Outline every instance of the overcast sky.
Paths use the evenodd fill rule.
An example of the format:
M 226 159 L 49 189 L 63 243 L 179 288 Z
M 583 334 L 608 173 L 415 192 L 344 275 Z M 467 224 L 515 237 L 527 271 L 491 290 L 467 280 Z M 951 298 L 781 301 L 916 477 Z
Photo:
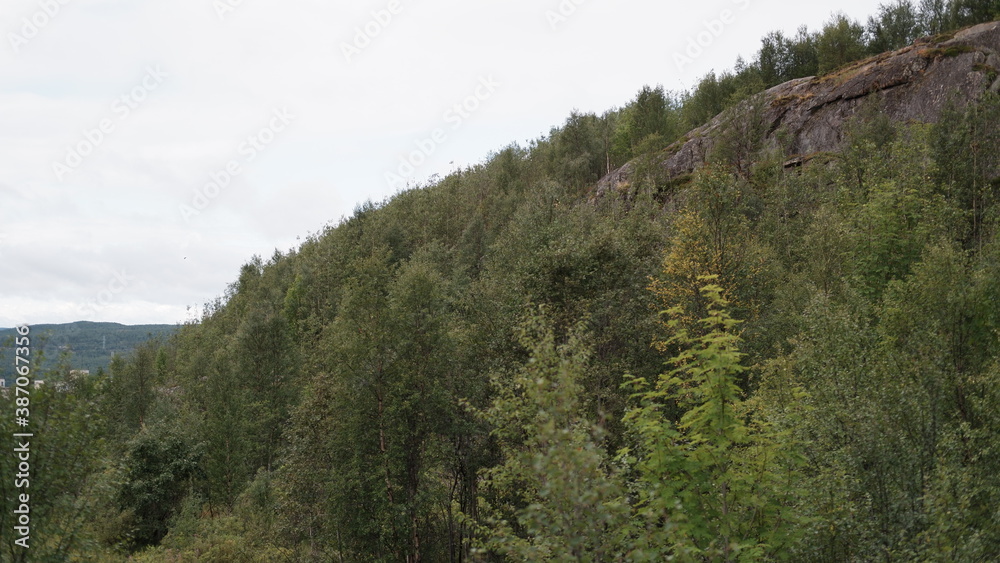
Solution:
M 876 11 L 878 0 L 850 0 L 838 4 L 769 0 L 707 0 L 695 3 L 642 0 L 390 0 L 342 2 L 303 0 L 5 0 L 0 21 L 0 326 L 92 320 L 132 324 L 184 322 L 224 290 L 254 253 L 268 257 L 350 214 L 359 202 L 386 198 L 411 183 L 481 162 L 491 152 L 514 142 L 525 144 L 563 122 L 573 108 L 599 113 L 627 103 L 645 83 L 676 91 L 691 88 L 707 71 L 731 68 L 738 54 L 751 58 L 764 34 L 778 28 L 791 34 L 801 24 L 818 29 L 835 8 L 861 20 Z

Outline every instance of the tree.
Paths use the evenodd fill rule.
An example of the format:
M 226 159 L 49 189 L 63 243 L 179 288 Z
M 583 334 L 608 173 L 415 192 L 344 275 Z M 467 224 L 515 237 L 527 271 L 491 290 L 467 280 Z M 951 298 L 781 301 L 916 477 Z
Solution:
M 932 34 L 939 34 L 949 28 L 948 15 L 948 10 L 949 0 L 920 0 L 920 5 L 919 9 L 921 24 L 925 32 Z
M 139 430 L 146 422 L 154 400 L 154 387 L 161 378 L 156 366 L 156 362 L 160 346 L 156 341 L 145 343 L 138 348 L 131 357 L 125 358 L 117 355 L 112 358 L 109 368 L 109 378 L 106 386 L 104 411 L 108 420 L 110 430 L 117 433 L 130 434 Z
M 4 530 L 0 544 L 0 560 L 13 563 L 32 563 L 36 561 L 72 561 L 90 559 L 110 560 L 113 556 L 105 543 L 104 528 L 115 512 L 112 498 L 113 492 L 105 445 L 106 425 L 100 414 L 101 375 L 81 376 L 71 382 L 60 379 L 70 370 L 64 356 L 57 364 L 49 365 L 35 351 L 42 348 L 30 333 L 33 342 L 31 372 L 32 379 L 46 381 L 45 385 L 27 388 L 28 394 L 7 388 L 8 395 L 0 395 L 0 431 L 12 438 L 12 452 L 0 457 L 0 524 Z M 21 516 L 29 518 L 28 547 L 14 543 L 22 535 L 14 532 L 14 527 L 24 525 Z M 15 425 L 16 417 L 24 417 L 27 410 L 30 426 Z M 13 438 L 16 433 L 27 433 L 31 436 Z M 20 495 L 29 495 L 25 504 Z
M 913 125 L 900 130 L 896 139 L 880 143 L 884 148 L 880 151 L 866 137 L 856 138 L 845 153 L 844 165 L 847 172 L 840 198 L 842 214 L 849 218 L 851 247 L 849 251 L 854 283 L 873 302 L 878 302 L 885 287 L 890 281 L 904 278 L 919 259 L 925 246 L 941 237 L 959 237 L 962 232 L 959 211 L 927 181 L 936 174 L 935 163 L 928 145 L 929 127 Z M 859 181 L 859 188 L 849 185 L 854 181 Z
M 758 53 L 756 62 L 761 74 L 761 78 L 766 86 L 772 86 L 783 83 L 789 79 L 792 64 L 791 55 L 792 42 L 787 39 L 781 31 L 775 31 L 766 35 L 761 41 L 762 45 Z
M 805 25 L 798 28 L 796 36 L 790 47 L 791 64 L 788 70 L 788 79 L 799 78 L 816 75 L 818 72 L 818 55 L 816 43 L 817 37 L 817 33 L 810 33 Z
M 692 335 L 677 317 L 683 312 L 679 307 L 666 312 L 675 318 L 667 323 L 673 334 L 667 342 L 682 350 L 669 361 L 674 368 L 651 383 L 642 377 L 629 380 L 637 404 L 625 414 L 627 423 L 636 438 L 637 446 L 622 453 L 638 473 L 638 524 L 632 535 L 637 538 L 637 548 L 630 558 L 644 561 L 689 560 L 751 561 L 789 558 L 802 521 L 796 506 L 796 492 L 788 486 L 787 475 L 799 462 L 798 446 L 783 433 L 774 430 L 752 405 L 744 400 L 736 380 L 746 368 L 741 365 L 740 339 L 735 330 L 739 322 L 729 316 L 722 288 L 711 283 L 716 277 L 707 277 L 702 292 L 709 305 L 701 336 Z M 672 404 L 684 412 L 676 423 L 664 414 Z
M 527 363 L 513 374 L 497 374 L 492 380 L 497 392 L 489 408 L 479 414 L 493 426 L 492 434 L 501 450 L 503 462 L 484 472 L 480 509 L 487 523 L 481 532 L 480 552 L 505 555 L 515 561 L 562 561 L 597 562 L 618 560 L 621 556 L 617 542 L 627 514 L 623 488 L 611 466 L 603 442 L 604 430 L 586 417 L 579 398 L 584 390 L 578 382 L 586 370 L 587 356 L 582 323 L 575 328 L 564 343 L 558 345 L 552 326 L 544 320 L 544 309 L 524 322 L 520 338 L 521 344 L 531 352 Z
M 735 174 L 745 180 L 751 180 L 754 167 L 760 160 L 770 125 L 767 119 L 766 112 L 769 106 L 768 100 L 763 93 L 746 96 L 746 100 L 732 107 L 722 115 L 720 131 L 716 136 L 710 160 L 730 167 Z
M 582 114 L 574 110 L 561 129 L 553 132 L 553 138 L 555 142 L 556 173 L 558 178 L 573 187 L 579 187 L 596 182 L 601 176 L 606 163 L 605 147 L 601 137 L 599 119 L 593 114 Z
M 864 40 L 864 27 L 859 23 L 851 19 L 843 13 L 836 13 L 825 25 L 817 40 L 818 68 L 819 73 L 824 74 L 844 65 L 862 58 L 866 52 Z
M 677 212 L 658 276 L 649 285 L 666 308 L 681 307 L 689 329 L 696 333 L 699 329 L 697 321 L 707 313 L 707 303 L 701 290 L 703 276 L 715 275 L 726 288 L 726 297 L 745 319 L 756 319 L 771 285 L 766 266 L 767 248 L 759 244 L 748 220 L 748 202 L 753 195 L 751 186 L 728 170 L 717 166 L 707 166 L 698 172 L 693 183 L 689 206 Z
M 304 525 L 295 533 L 348 559 L 379 553 L 382 560 L 439 560 L 449 552 L 448 515 L 458 482 L 457 467 L 452 465 L 461 436 L 456 419 L 457 397 L 465 394 L 459 372 L 449 284 L 441 273 L 443 249 L 432 244 L 396 267 L 389 263 L 387 249 L 378 249 L 350 265 L 352 271 L 337 315 L 321 344 L 324 354 L 323 373 L 315 378 L 294 415 L 289 434 L 289 459 L 281 472 L 294 487 L 283 490 L 291 505 L 290 522 Z
M 673 119 L 673 105 L 660 84 L 654 88 L 647 85 L 642 88 L 625 112 L 625 125 L 633 155 L 637 155 L 662 148 L 671 142 L 676 135 Z
M 920 15 L 911 0 L 897 0 L 892 4 L 880 4 L 878 15 L 869 17 L 866 29 L 869 54 L 878 54 L 899 49 L 911 44 L 919 37 L 923 30 L 920 20 Z
M 988 92 L 981 100 L 963 109 L 947 107 L 933 130 L 931 145 L 937 170 L 935 175 L 941 192 L 949 201 L 964 212 L 969 229 L 965 241 L 967 245 L 981 248 L 990 235 L 988 231 L 990 218 L 997 203 L 995 187 L 1000 183 L 1000 133 L 996 126 L 1000 116 L 1000 95 Z
M 877 54 L 889 51 L 893 51 L 912 44 L 923 32 L 920 13 L 911 0 L 896 0 L 891 4 L 880 4 L 878 14 L 874 16 L 869 16 L 866 28 L 866 41 L 870 54 Z
M 730 99 L 734 91 L 731 74 L 724 73 L 720 76 L 713 71 L 705 75 L 691 92 L 686 93 L 683 99 L 681 110 L 684 125 L 686 129 L 693 129 L 704 124 L 728 107 Z
M 764 363 L 756 398 L 760 403 L 778 412 L 776 428 L 791 431 L 808 461 L 794 477 L 806 492 L 802 498 L 802 516 L 806 519 L 807 539 L 794 547 L 795 559 L 805 561 L 865 561 L 878 559 L 880 552 L 878 542 L 885 536 L 879 531 L 891 528 L 884 507 L 892 503 L 887 501 L 912 459 L 907 450 L 900 449 L 898 439 L 905 429 L 884 412 L 895 395 L 892 387 L 873 377 L 879 367 L 878 336 L 868 317 L 865 301 L 848 288 L 834 295 L 814 290 L 796 320 L 802 329 L 790 340 L 791 352 Z M 795 388 L 808 389 L 808 394 L 796 399 Z
M 815 75 L 817 71 L 817 59 L 815 34 L 810 33 L 804 25 L 798 29 L 796 34 L 793 38 L 786 37 L 782 31 L 775 31 L 768 34 L 761 40 L 762 44 L 755 61 L 755 65 L 759 70 L 761 79 L 764 87 L 771 87 L 793 79 Z
M 896 140 L 898 127 L 882 110 L 881 101 L 876 98 L 872 98 L 861 106 L 857 116 L 847 122 L 842 132 L 843 139 L 840 154 L 843 179 L 842 185 L 851 195 L 852 201 L 862 201 L 868 196 L 869 184 L 886 175 L 877 174 L 882 168 L 883 156 L 891 149 L 892 143 Z
M 992 21 L 1000 16 L 1000 0 L 951 0 L 949 7 L 950 24 L 953 28 L 957 28 Z
M 252 424 L 257 445 L 249 459 L 245 460 L 249 471 L 255 472 L 260 466 L 272 471 L 277 457 L 282 431 L 289 417 L 289 409 L 295 398 L 297 385 L 293 378 L 295 371 L 295 350 L 285 317 L 278 311 L 266 311 L 268 303 L 264 302 L 262 307 L 247 311 L 238 329 L 234 343 L 238 376 L 249 395 L 248 399 L 254 413 L 252 422 L 248 419 L 245 424 Z
M 132 441 L 123 461 L 123 481 L 117 493 L 117 503 L 122 510 L 127 512 L 132 527 L 129 542 L 133 550 L 158 544 L 167 534 L 169 522 L 187 493 L 191 492 L 191 480 L 198 473 L 200 461 L 200 449 L 189 444 L 179 437 L 167 435 L 154 435 L 144 431 Z

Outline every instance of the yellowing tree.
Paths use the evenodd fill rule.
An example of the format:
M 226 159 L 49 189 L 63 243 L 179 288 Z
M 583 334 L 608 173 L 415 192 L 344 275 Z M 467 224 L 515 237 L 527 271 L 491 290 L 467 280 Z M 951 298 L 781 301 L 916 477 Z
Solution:
M 743 320 L 755 319 L 761 307 L 761 293 L 768 286 L 765 274 L 766 250 L 752 234 L 745 212 L 749 186 L 724 168 L 706 167 L 698 173 L 693 186 L 692 201 L 678 213 L 664 256 L 661 275 L 651 281 L 650 288 L 660 299 L 664 308 L 680 307 L 675 318 L 688 329 L 696 329 L 695 320 L 706 316 L 708 303 L 701 292 L 704 276 L 716 276 L 725 288 L 723 296 Z

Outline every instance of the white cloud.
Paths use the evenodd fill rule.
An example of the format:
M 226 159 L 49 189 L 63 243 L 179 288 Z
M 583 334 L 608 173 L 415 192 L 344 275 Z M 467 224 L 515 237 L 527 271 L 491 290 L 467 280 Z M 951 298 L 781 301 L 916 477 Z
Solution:
M 90 320 L 168 324 L 189 318 L 188 308 L 219 296 L 253 254 L 267 256 L 351 212 L 358 202 L 391 194 L 383 178 L 418 141 L 442 125 L 445 110 L 471 93 L 482 76 L 494 76 L 503 86 L 417 170 L 418 179 L 477 162 L 506 144 L 534 139 L 561 123 L 573 108 L 598 112 L 626 103 L 642 85 L 661 83 L 669 90 L 692 86 L 707 70 L 730 68 L 737 54 L 752 55 L 761 36 L 776 27 L 790 32 L 803 22 L 815 28 L 830 15 L 826 5 L 799 4 L 794 11 L 778 0 L 751 0 L 748 8 L 682 76 L 670 60 L 678 41 L 733 4 L 733 0 L 702 2 L 696 9 L 664 2 L 587 0 L 553 31 L 545 12 L 559 8 L 560 0 L 517 0 L 477 2 L 399 0 L 403 8 L 350 64 L 341 50 L 388 0 L 342 3 L 312 0 L 246 1 L 220 21 L 210 1 L 73 0 L 14 54 L 8 38 L 40 9 L 37 0 L 11 1 L 0 24 L 0 263 L 0 327 L 20 322 L 67 322 L 80 320 L 80 307 L 106 291 L 116 272 L 125 271 L 136 279 L 91 315 Z M 274 108 L 288 106 L 297 119 L 196 218 L 185 222 L 177 209 L 234 157 L 246 137 L 266 126 Z M 106 118 L 115 129 L 60 182 L 51 167 Z M 168 76 L 124 119 L 112 104 L 142 84 L 148 68 L 159 66 Z M 878 1 L 857 1 L 839 6 L 856 18 L 875 11 Z

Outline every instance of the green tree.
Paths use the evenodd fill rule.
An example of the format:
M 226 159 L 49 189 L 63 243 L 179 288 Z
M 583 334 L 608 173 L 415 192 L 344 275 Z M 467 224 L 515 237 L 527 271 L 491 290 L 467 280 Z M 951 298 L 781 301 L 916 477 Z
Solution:
M 913 4 L 911 0 L 896 0 L 891 4 L 880 4 L 878 15 L 869 17 L 866 29 L 869 54 L 878 54 L 889 51 L 900 49 L 913 43 L 923 31 L 918 10 Z
M 162 381 L 163 370 L 157 368 L 157 360 L 160 344 L 154 341 L 142 345 L 128 358 L 116 355 L 112 358 L 109 368 L 109 375 L 104 392 L 105 401 L 104 412 L 110 430 L 128 435 L 136 432 L 146 423 L 155 398 L 154 390 L 157 383 Z
M 681 111 L 685 129 L 693 129 L 706 123 L 727 108 L 734 92 L 732 74 L 724 73 L 720 76 L 713 71 L 705 75 L 691 92 L 687 92 L 683 98 Z
M 890 281 L 904 278 L 919 260 L 925 246 L 941 237 L 958 237 L 963 233 L 959 212 L 928 180 L 936 174 L 935 162 L 928 144 L 929 128 L 915 125 L 902 130 L 895 140 L 882 144 L 883 150 L 875 150 L 876 145 L 864 140 L 854 141 L 845 158 L 846 177 L 840 199 L 842 216 L 849 217 L 850 260 L 853 277 L 858 287 L 874 302 L 878 302 L 883 290 Z M 860 183 L 858 188 L 850 185 L 852 176 Z M 856 144 L 865 148 L 855 149 Z
M 660 273 L 652 280 L 650 287 L 666 308 L 681 307 L 684 312 L 681 317 L 692 332 L 700 331 L 698 319 L 704 318 L 708 309 L 702 290 L 702 276 L 715 275 L 726 289 L 726 298 L 745 320 L 752 320 L 759 316 L 771 287 L 767 248 L 760 244 L 748 218 L 753 192 L 752 186 L 729 170 L 718 166 L 707 166 L 698 172 L 691 187 L 688 206 L 678 212 L 673 221 L 670 238 L 663 254 Z
M 922 27 L 927 33 L 934 34 L 940 34 L 949 28 L 948 11 L 949 0 L 920 0 L 919 10 Z
M 103 529 L 113 493 L 113 487 L 106 473 L 105 425 L 99 415 L 101 382 L 97 376 L 81 376 L 71 381 L 61 379 L 69 370 L 64 358 L 50 366 L 41 354 L 34 354 L 31 366 L 32 379 L 45 381 L 44 386 L 27 388 L 27 395 L 7 388 L 8 396 L 0 395 L 0 431 L 10 438 L 16 433 L 29 433 L 33 436 L 11 439 L 11 449 L 27 445 L 27 452 L 10 451 L 0 457 L 0 472 L 4 477 L 0 482 L 0 523 L 4 531 L 0 545 L 0 560 L 13 563 L 73 561 L 95 558 L 112 559 L 113 553 L 104 543 Z M 30 532 L 26 549 L 14 543 L 20 535 L 14 532 L 14 527 L 21 525 L 16 509 L 21 508 L 21 494 L 28 494 Z M 15 425 L 15 409 L 27 409 L 30 426 L 24 427 Z M 41 343 L 30 333 L 32 353 L 41 349 Z M 27 472 L 21 465 L 26 462 Z
M 1000 17 L 1000 0 L 952 0 L 949 4 L 949 9 L 950 23 L 952 27 L 957 28 L 992 21 Z
M 493 426 L 492 434 L 500 448 L 503 462 L 484 472 L 480 511 L 487 524 L 482 530 L 481 552 L 505 555 L 514 561 L 612 561 L 621 557 L 617 543 L 628 512 L 623 490 L 602 443 L 605 432 L 601 426 L 589 420 L 580 401 L 583 389 L 579 382 L 587 368 L 588 354 L 581 322 L 562 344 L 558 344 L 552 327 L 542 313 L 528 318 L 521 332 L 521 344 L 531 352 L 528 362 L 513 374 L 498 374 L 493 379 L 496 394 L 490 407 L 480 414 Z
M 754 64 L 759 69 L 760 77 L 764 87 L 771 87 L 793 79 L 817 75 L 818 63 L 815 41 L 815 34 L 810 33 L 807 28 L 803 26 L 798 29 L 795 37 L 786 37 L 782 31 L 775 31 L 768 34 L 761 40 L 761 47 L 758 52 Z
M 127 513 L 127 519 L 130 524 L 129 543 L 132 550 L 158 544 L 168 532 L 168 525 L 185 496 L 191 491 L 193 477 L 198 473 L 200 462 L 200 449 L 185 442 L 182 438 L 168 435 L 157 435 L 144 432 L 132 440 L 122 462 L 123 481 L 116 495 L 116 500 L 120 508 Z
M 800 531 L 796 491 L 789 487 L 789 474 L 799 462 L 798 446 L 784 433 L 776 431 L 744 397 L 736 381 L 746 368 L 741 364 L 740 338 L 736 333 L 737 320 L 730 318 L 721 287 L 708 283 L 715 279 L 709 276 L 702 291 L 709 304 L 708 315 L 700 321 L 704 328 L 702 336 L 691 335 L 678 318 L 667 323 L 673 334 L 668 342 L 682 351 L 669 362 L 675 367 L 650 384 L 644 377 L 629 380 L 637 405 L 625 415 L 638 446 L 623 453 L 638 473 L 639 525 L 634 532 L 638 547 L 630 557 L 634 560 L 660 561 L 669 558 L 684 560 L 758 561 L 764 559 L 788 559 Z M 665 416 L 665 410 L 672 403 L 684 413 L 676 422 Z M 681 308 L 674 308 L 667 313 L 679 316 Z
M 790 354 L 769 360 L 763 367 L 756 398 L 771 409 L 790 411 L 792 416 L 777 416 L 777 428 L 790 430 L 808 461 L 794 477 L 806 492 L 800 505 L 801 514 L 807 521 L 805 539 L 793 547 L 794 559 L 806 561 L 859 561 L 878 560 L 881 552 L 878 543 L 884 531 L 891 528 L 883 508 L 912 459 L 907 450 L 897 446 L 900 433 L 905 431 L 898 421 L 891 421 L 883 406 L 891 403 L 891 388 L 872 375 L 879 372 L 878 335 L 868 319 L 869 311 L 864 300 L 848 287 L 833 296 L 823 291 L 812 291 L 797 321 L 802 328 L 791 340 Z M 807 388 L 809 393 L 797 401 L 792 389 Z
M 647 85 L 642 88 L 625 111 L 624 125 L 632 152 L 634 156 L 657 150 L 666 146 L 677 136 L 676 126 L 674 122 L 673 101 L 665 92 L 661 84 L 654 88 Z
M 600 178 L 605 168 L 607 156 L 598 118 L 593 114 L 582 114 L 574 110 L 561 129 L 554 131 L 552 136 L 555 142 L 556 173 L 558 178 L 573 187 L 579 187 L 594 183 Z
M 440 270 L 442 249 L 430 246 L 397 267 L 391 265 L 384 247 L 351 265 L 353 274 L 345 289 L 338 313 L 323 342 L 326 374 L 316 377 L 294 415 L 290 432 L 289 459 L 280 472 L 296 487 L 283 491 L 292 505 L 290 520 L 308 527 L 297 529 L 297 536 L 308 532 L 319 545 L 334 546 L 338 556 L 355 558 L 377 553 L 382 560 L 440 559 L 449 548 L 444 517 L 451 509 L 450 487 L 457 487 L 450 463 L 458 439 L 453 424 L 458 395 L 462 393 L 448 285 Z
M 982 100 L 964 109 L 947 107 L 933 130 L 932 143 L 934 159 L 937 166 L 935 175 L 941 192 L 949 201 L 964 212 L 969 229 L 964 243 L 981 249 L 985 241 L 989 239 L 993 212 L 997 202 L 995 187 L 1000 183 L 1000 133 L 995 125 L 1000 119 L 1000 95 L 988 92 Z
M 761 159 L 770 125 L 766 113 L 770 105 L 764 94 L 747 95 L 745 101 L 731 108 L 721 116 L 721 126 L 715 140 L 710 160 L 730 167 L 736 175 L 746 180 L 751 180 L 755 166 Z
M 851 19 L 843 13 L 837 13 L 825 24 L 817 39 L 818 72 L 824 74 L 844 65 L 865 57 L 866 49 L 864 41 L 864 27 L 859 23 Z

